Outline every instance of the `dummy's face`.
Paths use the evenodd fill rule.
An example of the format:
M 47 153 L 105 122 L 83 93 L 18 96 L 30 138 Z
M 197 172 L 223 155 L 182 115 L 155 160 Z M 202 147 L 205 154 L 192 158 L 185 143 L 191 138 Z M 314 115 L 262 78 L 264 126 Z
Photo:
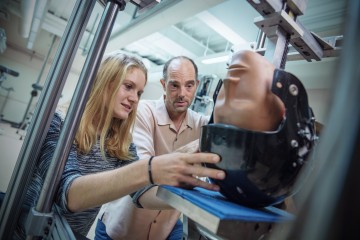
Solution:
M 275 130 L 285 114 L 285 108 L 283 103 L 276 95 L 271 92 L 274 71 L 275 67 L 263 57 L 257 53 L 249 51 L 242 51 L 234 54 L 232 57 L 227 74 L 222 87 L 217 98 L 214 110 L 214 122 L 232 125 L 245 129 L 256 131 L 268 131 Z
M 165 102 L 167 109 L 170 114 L 182 113 L 186 111 L 192 102 L 195 95 L 196 90 L 198 82 L 196 78 L 195 71 L 194 67 L 190 61 L 183 59 L 174 59 L 170 64 L 168 68 L 168 78 L 166 82 L 162 78 L 161 82 L 166 93 L 166 97 Z
M 146 82 L 146 78 L 144 73 L 141 69 L 134 68 L 128 72 L 116 95 L 116 98 L 114 108 L 114 117 L 121 119 L 127 119 L 131 111 L 135 109 L 139 101 L 140 97 L 143 92 Z

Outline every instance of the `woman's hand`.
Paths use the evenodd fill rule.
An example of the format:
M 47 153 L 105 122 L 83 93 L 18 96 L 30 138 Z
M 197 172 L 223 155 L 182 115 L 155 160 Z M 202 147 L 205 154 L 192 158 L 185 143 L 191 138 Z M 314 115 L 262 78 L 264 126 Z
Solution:
M 220 157 L 218 155 L 210 153 L 195 153 L 191 154 L 187 153 L 173 153 L 154 157 L 151 164 L 151 172 L 153 180 L 155 184 L 161 184 L 187 188 L 192 187 L 200 187 L 211 190 L 217 191 L 219 190 L 219 186 L 203 181 L 196 177 L 207 177 L 221 180 L 225 178 L 225 171 L 205 167 L 200 164 L 203 163 L 216 163 L 220 161 Z

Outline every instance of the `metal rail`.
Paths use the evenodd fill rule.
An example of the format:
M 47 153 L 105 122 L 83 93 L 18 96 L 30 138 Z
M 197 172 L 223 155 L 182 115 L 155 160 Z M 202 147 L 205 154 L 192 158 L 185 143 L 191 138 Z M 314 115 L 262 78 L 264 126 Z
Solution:
M 20 215 L 21 210 L 25 197 L 35 164 L 39 155 L 40 147 L 44 140 L 63 88 L 76 52 L 74 49 L 77 49 L 89 18 L 90 13 L 96 3 L 92 0 L 85 0 L 83 1 L 77 1 L 59 46 L 51 68 L 47 77 L 46 83 L 42 92 L 33 117 L 20 152 L 0 211 L 0 239 L 4 240 L 11 239 Z

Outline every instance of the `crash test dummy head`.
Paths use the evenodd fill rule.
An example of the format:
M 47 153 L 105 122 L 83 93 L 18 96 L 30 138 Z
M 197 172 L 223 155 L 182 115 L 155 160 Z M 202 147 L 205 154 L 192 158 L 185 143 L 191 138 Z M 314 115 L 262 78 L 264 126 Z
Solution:
M 215 153 L 221 155 L 221 161 L 215 165 L 206 165 L 211 167 L 224 170 L 227 177 L 222 181 L 212 180 L 220 186 L 220 191 L 229 199 L 238 203 L 256 207 L 276 204 L 281 202 L 287 197 L 293 194 L 293 185 L 303 165 L 307 162 L 307 158 L 315 140 L 314 121 L 313 114 L 308 104 L 307 94 L 303 85 L 297 77 L 283 70 L 277 69 L 265 58 L 259 54 L 251 51 L 240 51 L 233 54 L 228 66 L 228 70 L 216 100 L 213 115 L 214 123 L 202 127 L 200 139 L 200 151 Z
M 285 107 L 282 101 L 271 90 L 275 67 L 263 57 L 256 52 L 248 51 L 239 51 L 232 56 L 228 69 L 226 77 L 224 78 L 223 85 L 218 95 L 214 111 L 214 122 L 227 124 L 250 130 L 259 131 L 268 131 L 275 130 L 279 125 L 285 114 Z

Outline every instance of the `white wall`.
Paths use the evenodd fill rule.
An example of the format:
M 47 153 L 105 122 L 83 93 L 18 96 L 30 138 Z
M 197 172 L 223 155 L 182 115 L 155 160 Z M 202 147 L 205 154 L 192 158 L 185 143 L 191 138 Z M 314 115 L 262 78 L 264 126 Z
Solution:
M 153 71 L 150 70 L 148 76 L 148 81 L 145 87 L 144 92 L 141 98 L 142 99 L 151 99 L 156 100 L 154 99 L 159 99 L 163 94 L 164 93 L 163 88 L 160 82 L 160 80 L 162 77 L 162 73 L 158 67 L 157 69 L 153 69 Z
M 307 91 L 309 101 L 309 105 L 313 108 L 316 120 L 317 121 L 323 124 L 327 122 L 327 114 L 331 106 L 331 94 L 333 83 L 336 78 L 338 62 L 338 58 L 326 58 L 321 61 L 315 62 L 298 61 L 288 62 L 286 65 L 286 70 L 292 73 L 300 79 Z
M 36 82 L 40 66 L 38 59 L 32 59 L 28 56 L 26 56 L 10 49 L 7 49 L 4 55 L 1 55 L 0 60 L 0 64 L 13 70 L 18 72 L 20 76 L 16 77 L 5 74 L 7 79 L 3 81 L 2 86 L 8 88 L 12 87 L 15 91 L 10 92 L 8 99 L 5 106 L 5 98 L 7 93 L 4 89 L 0 88 L 0 106 L 4 108 L 3 115 L 5 120 L 16 122 L 20 122 L 23 118 L 26 107 L 30 99 L 30 94 L 32 89 L 31 85 Z
M 144 92 L 141 98 L 142 99 L 154 99 L 152 100 L 158 99 L 162 96 L 163 92 L 164 92 L 162 87 L 159 81 L 157 82 L 148 82 L 144 90 Z
M 19 72 L 19 76 L 15 77 L 5 74 L 7 79 L 2 83 L 2 86 L 7 88 L 11 87 L 15 90 L 10 93 L 8 99 L 5 103 L 7 92 L 5 89 L 0 89 L 0 111 L 3 105 L 4 106 L 3 119 L 15 123 L 20 123 L 25 115 L 25 111 L 31 99 L 32 84 L 36 83 L 39 77 L 42 65 L 44 60 L 37 57 L 33 57 L 27 53 L 17 51 L 11 48 L 7 48 L 4 54 L 0 54 L 0 64 L 13 70 Z M 75 89 L 79 74 L 78 66 L 82 65 L 85 59 L 79 52 L 74 61 L 76 66 L 73 66 L 66 81 L 60 102 L 60 104 L 70 99 Z M 48 63 L 45 68 L 39 83 L 43 87 L 51 66 L 51 61 L 52 57 L 50 57 Z M 41 92 L 38 91 L 38 96 L 33 99 L 30 109 L 32 113 Z M 53 49 L 51 56 L 55 55 L 56 49 Z

